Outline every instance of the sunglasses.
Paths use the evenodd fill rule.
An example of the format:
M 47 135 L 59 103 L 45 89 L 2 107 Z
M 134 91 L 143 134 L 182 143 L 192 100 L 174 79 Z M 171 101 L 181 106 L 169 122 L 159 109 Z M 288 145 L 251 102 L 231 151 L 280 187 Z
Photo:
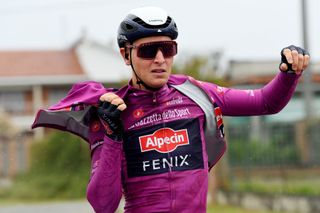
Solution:
M 128 49 L 129 48 L 137 49 L 137 56 L 140 58 L 144 59 L 151 60 L 155 58 L 159 50 L 161 51 L 165 59 L 166 58 L 172 57 L 177 54 L 177 43 L 174 41 L 160 41 L 158 42 L 153 42 L 143 43 L 137 46 L 135 45 L 127 45 Z

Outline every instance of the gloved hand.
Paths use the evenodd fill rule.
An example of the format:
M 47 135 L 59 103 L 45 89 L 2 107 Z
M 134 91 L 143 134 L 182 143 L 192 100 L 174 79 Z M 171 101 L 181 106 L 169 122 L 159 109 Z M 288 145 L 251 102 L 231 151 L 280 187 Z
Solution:
M 309 63 L 310 57 L 309 53 L 305 50 L 302 48 L 293 45 L 289 45 L 291 46 L 286 47 L 281 50 L 281 61 L 279 67 L 280 70 L 284 72 L 300 74 L 302 71 L 306 69 Z
M 118 141 L 122 141 L 122 132 L 123 130 L 120 116 L 121 112 L 117 107 L 119 107 L 118 106 L 106 101 L 99 101 L 99 104 L 97 110 L 98 115 L 105 129 L 105 132 L 106 136 L 107 136 L 113 140 Z

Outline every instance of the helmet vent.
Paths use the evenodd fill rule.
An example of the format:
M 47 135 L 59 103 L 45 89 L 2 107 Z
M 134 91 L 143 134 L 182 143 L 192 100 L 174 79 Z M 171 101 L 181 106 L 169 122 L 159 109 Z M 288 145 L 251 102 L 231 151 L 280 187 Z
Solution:
M 123 29 L 128 32 L 129 31 L 131 31 L 135 29 L 135 27 L 130 24 L 124 22 L 123 24 L 122 22 L 122 27 L 121 25 L 122 29 Z

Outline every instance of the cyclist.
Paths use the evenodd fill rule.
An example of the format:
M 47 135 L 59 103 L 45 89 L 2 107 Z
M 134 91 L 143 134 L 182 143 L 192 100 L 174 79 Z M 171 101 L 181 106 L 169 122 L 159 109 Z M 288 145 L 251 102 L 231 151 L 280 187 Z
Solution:
M 87 190 L 87 197 L 96 212 L 114 212 L 118 206 L 123 193 L 125 200 L 125 212 L 206 212 L 206 206 L 208 186 L 208 172 L 224 153 L 225 149 L 222 115 L 231 116 L 244 116 L 274 114 L 280 111 L 288 102 L 292 96 L 302 72 L 309 65 L 309 55 L 301 48 L 292 45 L 283 49 L 281 53 L 280 71 L 271 82 L 260 89 L 252 90 L 241 90 L 221 87 L 213 83 L 198 81 L 187 76 L 171 74 L 174 57 L 177 53 L 177 44 L 175 40 L 178 35 L 178 30 L 175 22 L 163 9 L 154 7 L 142 7 L 131 11 L 120 24 L 118 32 L 118 45 L 125 64 L 132 67 L 132 78 L 129 83 L 119 90 L 105 89 L 101 84 L 93 82 L 82 83 L 74 86 L 67 97 L 50 110 L 60 110 L 71 105 L 75 102 L 87 104 L 97 104 L 96 111 L 92 111 L 89 133 L 84 137 L 91 143 L 92 157 L 92 171 Z M 73 128 L 69 121 L 68 131 L 81 135 L 79 128 Z M 210 120 L 214 120 L 216 127 L 209 126 Z M 210 118 L 210 111 L 215 113 Z M 213 149 L 208 148 L 214 143 Z

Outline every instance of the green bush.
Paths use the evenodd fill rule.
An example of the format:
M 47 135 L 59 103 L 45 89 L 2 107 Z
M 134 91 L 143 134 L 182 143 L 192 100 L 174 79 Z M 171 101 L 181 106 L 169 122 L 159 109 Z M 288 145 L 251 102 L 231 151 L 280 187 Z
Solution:
M 69 133 L 54 131 L 46 140 L 34 144 L 31 149 L 31 168 L 30 172 L 35 173 L 52 173 L 56 174 L 60 172 L 79 172 L 84 169 L 87 169 L 89 165 L 89 156 L 88 145 L 83 141 L 79 138 Z
M 44 199 L 72 199 L 85 197 L 87 183 L 89 178 L 90 168 L 90 153 L 87 144 L 79 138 L 68 133 L 54 131 L 42 141 L 34 143 L 31 148 L 31 165 L 30 170 L 26 173 L 16 177 L 14 185 L 12 189 L 4 194 L 11 198 L 27 200 Z

